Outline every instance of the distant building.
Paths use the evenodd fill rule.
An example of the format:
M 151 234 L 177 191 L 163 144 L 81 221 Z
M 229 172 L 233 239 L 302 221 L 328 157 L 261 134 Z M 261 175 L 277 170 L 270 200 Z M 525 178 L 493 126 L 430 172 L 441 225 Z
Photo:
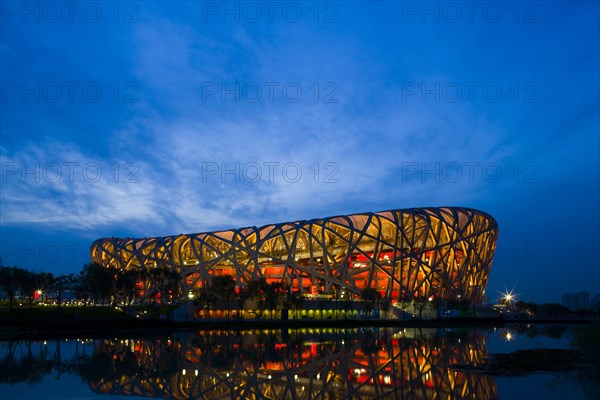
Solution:
M 582 309 L 585 308 L 589 308 L 590 302 L 589 296 L 589 292 L 582 292 L 571 294 L 566 292 L 562 297 L 562 305 L 572 310 Z
M 600 311 L 600 293 L 599 293 L 595 295 L 590 302 L 590 308 L 593 310 Z

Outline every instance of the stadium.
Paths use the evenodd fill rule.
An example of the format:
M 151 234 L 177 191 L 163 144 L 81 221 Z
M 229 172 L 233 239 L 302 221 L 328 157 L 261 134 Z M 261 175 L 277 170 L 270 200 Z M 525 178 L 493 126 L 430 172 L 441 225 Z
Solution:
M 211 277 L 229 275 L 235 280 L 236 292 L 246 287 L 249 282 L 263 278 L 269 283 L 277 282 L 304 296 L 342 300 L 354 299 L 365 288 L 377 289 L 382 297 L 393 302 L 440 299 L 481 304 L 485 297 L 485 290 L 497 240 L 498 228 L 496 221 L 488 214 L 474 209 L 453 207 L 401 209 L 274 224 L 223 231 L 148 238 L 105 238 L 95 241 L 91 248 L 91 260 L 109 268 L 150 270 L 157 267 L 167 267 L 181 274 L 184 293 L 199 289 L 209 284 Z

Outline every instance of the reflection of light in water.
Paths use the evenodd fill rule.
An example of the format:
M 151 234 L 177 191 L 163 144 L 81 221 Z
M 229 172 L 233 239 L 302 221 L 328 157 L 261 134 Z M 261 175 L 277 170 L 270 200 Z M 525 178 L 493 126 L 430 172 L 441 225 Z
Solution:
M 485 362 L 487 354 L 484 335 L 461 336 L 428 334 L 416 329 L 403 330 L 401 336 L 397 332 L 383 331 L 379 333 L 367 330 L 320 331 L 316 329 L 313 335 L 303 335 L 300 331 L 288 330 L 289 339 L 283 340 L 281 331 L 270 330 L 265 333 L 258 330 L 240 334 L 219 331 L 213 333 L 199 332 L 186 338 L 168 340 L 105 340 L 97 344 L 98 353 L 110 356 L 120 354 L 119 366 L 122 376 L 112 375 L 117 361 L 103 377 L 88 383 L 95 392 L 116 395 L 139 395 L 147 397 L 192 398 L 244 398 L 251 397 L 282 398 L 297 397 L 300 392 L 303 398 L 366 398 L 381 397 L 477 399 L 496 399 L 497 393 L 493 378 L 468 368 Z M 168 365 L 179 365 L 177 370 L 170 369 Z M 134 353 L 128 352 L 135 342 Z M 505 334 L 506 339 L 511 340 L 513 335 Z
M 511 341 L 512 339 L 512 334 L 509 332 L 507 332 L 506 335 L 506 339 L 507 341 Z

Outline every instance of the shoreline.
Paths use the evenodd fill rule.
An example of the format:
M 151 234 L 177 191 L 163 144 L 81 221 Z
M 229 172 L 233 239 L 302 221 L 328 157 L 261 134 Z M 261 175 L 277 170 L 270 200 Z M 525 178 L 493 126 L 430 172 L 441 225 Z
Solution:
M 283 320 L 277 319 L 231 320 L 202 320 L 182 322 L 156 318 L 139 319 L 65 318 L 21 318 L 17 319 L 3 318 L 0 321 L 0 340 L 17 340 L 43 338 L 72 338 L 91 335 L 97 337 L 121 335 L 125 334 L 139 336 L 154 334 L 168 334 L 173 331 L 186 330 L 206 331 L 219 330 L 241 331 L 256 329 L 271 329 L 275 330 L 328 328 L 339 329 L 379 327 L 384 328 L 404 327 L 409 328 L 432 328 L 436 329 L 453 328 L 473 328 L 500 327 L 508 325 L 531 324 L 583 324 L 599 321 L 599 319 L 583 318 L 502 319 L 496 318 L 463 318 L 436 320 Z

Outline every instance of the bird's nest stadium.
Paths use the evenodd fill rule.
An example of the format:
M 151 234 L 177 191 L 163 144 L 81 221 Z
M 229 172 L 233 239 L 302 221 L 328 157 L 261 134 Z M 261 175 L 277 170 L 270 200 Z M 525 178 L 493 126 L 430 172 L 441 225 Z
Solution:
M 208 284 L 213 276 L 231 275 L 238 290 L 245 287 L 252 280 L 265 278 L 267 283 L 278 282 L 306 296 L 317 296 L 337 299 L 353 297 L 365 288 L 373 288 L 392 302 L 423 299 L 459 300 L 479 304 L 483 299 L 498 235 L 498 225 L 492 216 L 474 209 L 453 207 L 415 208 L 362 213 L 222 231 L 136 239 L 130 238 L 105 238 L 95 241 L 91 248 L 91 260 L 106 267 L 124 269 L 148 269 L 166 267 L 178 271 L 183 278 L 182 289 L 188 291 L 198 289 Z

